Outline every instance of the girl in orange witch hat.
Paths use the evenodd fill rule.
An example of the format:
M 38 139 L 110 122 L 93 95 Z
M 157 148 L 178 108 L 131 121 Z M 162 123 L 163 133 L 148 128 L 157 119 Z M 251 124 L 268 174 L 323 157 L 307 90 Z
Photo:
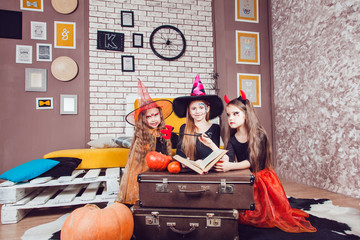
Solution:
M 224 142 L 228 152 L 215 166 L 215 170 L 223 172 L 231 170 L 244 169 L 249 168 L 255 174 L 254 192 L 255 210 L 251 211 L 250 210 L 242 211 L 239 215 L 239 223 L 264 228 L 271 228 L 276 227 L 284 231 L 296 233 L 303 232 L 316 232 L 316 229 L 305 218 L 310 215 L 298 209 L 292 209 L 289 203 L 282 185 L 271 165 L 272 152 L 271 145 L 265 130 L 260 123 L 251 103 L 246 97 L 245 93 L 241 90 L 241 95 L 237 98 L 230 101 L 225 94 L 225 101 L 227 105 L 225 109 L 227 114 L 229 131 L 224 134 L 231 136 L 224 136 Z M 208 146 L 209 140 L 203 138 L 199 139 Z
M 170 116 L 172 112 L 172 102 L 164 99 L 153 101 L 149 95 L 147 90 L 140 80 L 138 82 L 139 108 L 136 109 L 128 114 L 125 119 L 130 124 L 135 126 L 134 135 L 127 160 L 124 174 L 121 179 L 119 192 L 115 201 L 132 205 L 139 201 L 139 188 L 137 180 L 137 175 L 149 169 L 145 161 L 145 155 L 151 151 L 156 151 L 166 155 L 171 155 L 172 145 L 176 146 L 177 142 L 177 135 L 173 134 L 170 139 L 165 139 L 161 137 L 160 130 L 164 129 L 165 123 L 164 119 Z

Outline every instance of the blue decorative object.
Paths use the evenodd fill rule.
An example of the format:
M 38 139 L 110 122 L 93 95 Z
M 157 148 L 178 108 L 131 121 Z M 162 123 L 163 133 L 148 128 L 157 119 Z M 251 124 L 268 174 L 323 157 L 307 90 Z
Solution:
M 0 179 L 3 179 L 8 180 L 14 182 L 20 182 L 29 180 L 35 178 L 49 170 L 59 164 L 59 161 L 57 161 L 49 159 L 37 159 L 30 161 L 13 168 L 0 175 Z

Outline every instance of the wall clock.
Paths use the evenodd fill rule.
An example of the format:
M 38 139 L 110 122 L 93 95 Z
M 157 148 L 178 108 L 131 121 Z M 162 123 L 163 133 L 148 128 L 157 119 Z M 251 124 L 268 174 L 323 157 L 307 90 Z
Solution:
M 184 54 L 186 47 L 186 41 L 184 36 L 182 32 L 177 28 L 173 26 L 169 25 L 163 25 L 158 27 L 151 33 L 150 38 L 150 46 L 155 55 L 165 60 L 170 61 L 175 60 L 179 58 Z

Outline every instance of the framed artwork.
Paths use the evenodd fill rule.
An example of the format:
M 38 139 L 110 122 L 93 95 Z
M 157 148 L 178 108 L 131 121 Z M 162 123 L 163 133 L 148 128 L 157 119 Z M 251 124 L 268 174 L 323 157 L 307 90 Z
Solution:
M 135 71 L 134 66 L 134 56 L 126 56 L 124 55 L 121 57 L 122 61 L 122 71 L 125 72 L 133 72 Z
M 25 91 L 45 92 L 47 91 L 47 71 L 46 69 L 26 68 L 25 69 Z
M 258 32 L 236 31 L 236 63 L 239 64 L 249 64 L 260 65 L 260 57 L 259 38 L 259 34 Z
M 36 11 L 43 12 L 43 0 L 20 0 L 20 9 L 23 10 Z
M 262 75 L 258 74 L 238 73 L 237 76 L 237 96 L 241 95 L 240 94 L 240 90 L 243 90 L 245 93 L 250 102 L 252 103 L 254 107 L 261 107 L 261 76 Z
M 52 44 L 42 44 L 38 43 L 36 44 L 37 52 L 37 61 L 52 61 Z
M 111 32 L 103 31 L 98 31 L 97 34 L 97 49 L 111 50 L 118 51 L 124 51 L 124 33 Z
M 57 48 L 64 48 L 75 49 L 76 47 L 76 23 L 74 22 L 63 22 L 55 21 L 54 24 L 54 40 L 55 42 L 54 47 Z
M 32 64 L 32 46 L 22 45 L 16 45 L 16 63 L 19 63 Z
M 143 34 L 133 33 L 133 47 L 135 47 L 142 48 L 143 46 Z
M 67 95 L 64 94 L 60 95 L 60 114 L 77 114 L 77 95 Z
M 31 39 L 45 40 L 47 39 L 46 26 L 46 22 L 33 22 L 32 20 L 31 25 Z
M 36 109 L 53 109 L 53 98 L 51 97 L 47 97 L 43 98 L 36 98 Z
M 12 11 L 0 9 L 0 38 L 18 39 L 22 39 L 22 12 L 18 11 Z M 10 22 L 12 24 L 7 24 Z
M 134 27 L 134 12 L 132 11 L 121 11 L 121 26 L 124 27 Z
M 235 21 L 250 22 L 257 23 L 259 22 L 258 18 L 259 8 L 258 4 L 258 0 L 235 0 Z

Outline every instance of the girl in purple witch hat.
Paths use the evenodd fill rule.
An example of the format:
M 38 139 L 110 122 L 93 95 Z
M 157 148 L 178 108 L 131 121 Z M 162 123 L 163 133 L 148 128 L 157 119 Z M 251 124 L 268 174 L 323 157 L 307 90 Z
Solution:
M 191 160 L 200 160 L 205 158 L 213 151 L 198 140 L 202 133 L 205 138 L 205 136 L 210 138 L 216 146 L 220 146 L 220 126 L 217 124 L 212 124 L 208 121 L 222 114 L 223 106 L 221 99 L 216 95 L 206 95 L 202 84 L 198 75 L 197 74 L 190 96 L 183 96 L 174 99 L 173 106 L 174 113 L 181 118 L 186 117 L 186 123 L 180 127 L 179 137 L 179 141 L 176 154 Z

